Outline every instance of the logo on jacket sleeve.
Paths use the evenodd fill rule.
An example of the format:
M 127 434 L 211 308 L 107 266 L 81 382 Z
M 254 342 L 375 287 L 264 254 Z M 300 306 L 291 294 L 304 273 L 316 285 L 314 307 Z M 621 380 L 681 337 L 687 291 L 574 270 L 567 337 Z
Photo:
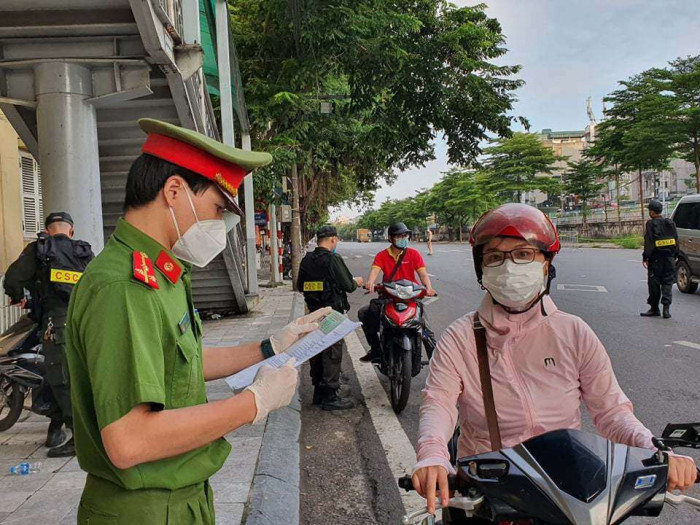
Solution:
M 548 357 L 544 359 L 545 368 L 546 367 L 556 367 L 556 363 L 553 357 Z

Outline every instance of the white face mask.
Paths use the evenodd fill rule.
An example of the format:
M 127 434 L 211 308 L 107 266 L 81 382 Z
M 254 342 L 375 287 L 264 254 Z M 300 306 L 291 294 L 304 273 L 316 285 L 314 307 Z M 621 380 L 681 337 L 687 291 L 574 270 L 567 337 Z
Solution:
M 503 265 L 495 267 L 483 267 L 482 284 L 498 303 L 509 308 L 520 308 L 525 307 L 545 289 L 544 262 L 535 261 L 525 264 L 516 264 L 507 258 Z
M 170 212 L 178 235 L 178 239 L 171 249 L 172 253 L 181 260 L 202 268 L 211 262 L 226 247 L 227 227 L 224 220 L 209 220 L 199 221 L 189 191 L 185 188 L 186 194 L 196 221 L 182 236 L 172 206 Z

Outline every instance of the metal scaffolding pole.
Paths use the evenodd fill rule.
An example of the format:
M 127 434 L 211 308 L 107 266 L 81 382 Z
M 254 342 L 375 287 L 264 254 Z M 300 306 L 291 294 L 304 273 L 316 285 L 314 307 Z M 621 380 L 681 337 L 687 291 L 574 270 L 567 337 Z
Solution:
M 92 94 L 92 75 L 88 68 L 76 63 L 48 62 L 35 66 L 35 77 L 40 166 L 42 171 L 43 199 L 46 214 L 55 211 L 68 211 L 74 219 L 76 237 L 90 243 L 95 253 L 101 251 L 104 245 L 98 144 L 96 114 L 94 106 L 86 101 Z

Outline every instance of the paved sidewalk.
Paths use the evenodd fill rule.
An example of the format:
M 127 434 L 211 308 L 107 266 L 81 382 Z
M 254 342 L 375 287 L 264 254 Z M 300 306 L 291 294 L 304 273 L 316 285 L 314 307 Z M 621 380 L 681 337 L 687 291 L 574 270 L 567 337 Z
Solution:
M 51 459 L 46 457 L 46 449 L 43 445 L 48 427 L 47 419 L 25 411 L 20 421 L 8 431 L 0 433 L 0 525 L 36 523 L 66 525 L 76 523 L 77 507 L 86 475 L 80 468 L 75 458 Z M 217 525 L 237 525 L 245 522 L 245 516 L 266 514 L 255 507 L 266 504 L 267 499 L 254 490 L 254 480 L 260 479 L 264 487 L 265 457 L 259 457 L 262 448 L 273 453 L 289 419 L 298 420 L 298 408 L 286 408 L 282 418 L 273 414 L 265 423 L 243 427 L 226 436 L 232 446 L 232 452 L 222 469 L 211 479 L 216 501 Z M 205 346 L 234 346 L 245 342 L 260 341 L 289 321 L 293 314 L 298 315 L 298 302 L 288 283 L 285 287 L 262 289 L 260 302 L 248 315 L 204 323 Z M 41 462 L 41 471 L 27 476 L 9 475 L 9 468 L 23 461 Z M 207 384 L 210 401 L 230 397 L 231 391 L 222 379 Z M 298 454 L 295 480 L 292 466 L 288 488 L 298 495 Z M 299 439 L 297 435 L 283 436 L 285 449 Z M 288 515 L 298 511 L 298 500 L 296 511 L 287 508 Z

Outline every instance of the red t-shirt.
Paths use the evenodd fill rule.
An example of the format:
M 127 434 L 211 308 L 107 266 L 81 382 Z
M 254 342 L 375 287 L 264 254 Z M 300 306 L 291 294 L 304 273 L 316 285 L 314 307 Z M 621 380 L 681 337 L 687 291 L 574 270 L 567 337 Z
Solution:
M 421 254 L 416 250 L 409 247 L 402 261 L 401 267 L 397 271 L 393 278 L 393 282 L 404 279 L 420 284 L 420 282 L 415 275 L 418 270 L 425 268 L 425 264 Z M 398 256 L 394 257 L 387 247 L 376 255 L 373 262 L 373 267 L 379 268 L 383 273 L 383 278 L 387 280 L 395 266 Z

